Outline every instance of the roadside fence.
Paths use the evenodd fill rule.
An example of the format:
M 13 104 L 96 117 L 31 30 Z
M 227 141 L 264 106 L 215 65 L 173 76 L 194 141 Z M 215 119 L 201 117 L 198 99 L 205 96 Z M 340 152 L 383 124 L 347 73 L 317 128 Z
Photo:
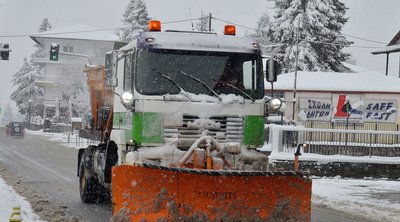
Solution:
M 298 144 L 305 143 L 308 145 L 304 152 L 324 155 L 336 155 L 359 156 L 365 156 L 400 157 L 400 132 L 396 131 L 357 130 L 337 129 L 319 129 L 296 126 L 266 125 L 267 142 L 270 142 L 273 151 L 294 153 Z

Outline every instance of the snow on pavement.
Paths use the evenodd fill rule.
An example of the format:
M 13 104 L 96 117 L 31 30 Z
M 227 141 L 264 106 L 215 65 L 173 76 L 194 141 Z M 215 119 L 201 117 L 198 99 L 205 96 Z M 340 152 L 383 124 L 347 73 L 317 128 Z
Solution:
M 23 197 L 17 194 L 13 188 L 11 186 L 7 185 L 5 181 L 0 177 L 0 217 L 2 221 L 7 221 L 10 216 L 12 211 L 12 207 L 16 206 L 20 206 L 21 212 L 21 216 L 23 220 L 23 222 L 41 222 L 38 215 L 34 214 L 31 206 L 29 202 Z
M 374 180 L 367 178 L 362 180 L 360 179 L 344 179 L 338 176 L 334 178 L 326 178 L 312 177 L 313 181 L 312 190 L 313 194 L 312 201 L 315 204 L 322 205 L 341 211 L 346 212 L 352 215 L 362 216 L 368 218 L 373 221 L 381 221 L 400 222 L 400 180 L 394 181 L 382 180 Z

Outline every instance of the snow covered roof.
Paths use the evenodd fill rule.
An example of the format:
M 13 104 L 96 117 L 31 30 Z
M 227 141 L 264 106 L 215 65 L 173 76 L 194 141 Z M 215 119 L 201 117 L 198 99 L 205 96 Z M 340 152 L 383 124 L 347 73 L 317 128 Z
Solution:
M 73 39 L 88 40 L 109 41 L 119 41 L 119 37 L 115 34 L 109 31 L 99 30 L 99 28 L 93 27 L 87 25 L 81 24 L 76 25 L 60 28 L 45 32 L 34 34 L 30 36 L 34 41 L 38 42 L 37 38 L 52 38 Z M 100 31 L 93 31 L 98 30 Z
M 376 50 L 372 52 L 371 53 L 375 55 L 378 54 L 385 54 L 397 52 L 400 52 L 400 44 L 396 45 L 395 45 L 384 47 L 380 49 Z
M 389 43 L 388 46 L 397 45 L 395 44 L 399 45 L 400 43 L 400 30 L 393 38 Z
M 209 51 L 232 52 L 250 53 L 254 53 L 254 50 L 259 50 L 259 46 L 254 46 L 256 40 L 248 37 L 224 35 L 219 35 L 212 33 L 184 32 L 166 31 L 168 32 L 144 32 L 139 34 L 138 40 L 138 44 L 143 44 L 148 45 L 154 48 L 170 49 L 189 50 L 204 50 Z M 147 43 L 143 41 L 150 38 L 154 38 L 154 42 Z
M 308 72 L 298 71 L 297 76 L 296 90 L 305 91 L 318 91 L 337 92 L 341 91 L 352 92 L 372 92 L 400 93 L 400 78 L 391 76 L 386 76 L 382 73 L 371 71 L 358 67 L 345 64 L 349 68 L 356 72 L 354 73 L 321 72 Z M 278 75 L 278 81 L 274 83 L 274 90 L 293 91 L 295 72 Z M 271 84 L 265 81 L 265 87 L 267 90 L 271 89 Z

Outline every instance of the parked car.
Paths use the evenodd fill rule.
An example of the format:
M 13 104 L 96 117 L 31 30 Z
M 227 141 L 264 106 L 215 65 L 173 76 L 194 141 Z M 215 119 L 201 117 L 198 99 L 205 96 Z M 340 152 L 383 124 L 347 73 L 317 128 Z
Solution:
M 6 135 L 9 136 L 15 136 L 24 137 L 25 131 L 22 122 L 10 122 L 6 127 Z
M 47 117 L 44 121 L 43 126 L 43 132 L 49 132 L 51 131 L 51 127 L 52 123 Z

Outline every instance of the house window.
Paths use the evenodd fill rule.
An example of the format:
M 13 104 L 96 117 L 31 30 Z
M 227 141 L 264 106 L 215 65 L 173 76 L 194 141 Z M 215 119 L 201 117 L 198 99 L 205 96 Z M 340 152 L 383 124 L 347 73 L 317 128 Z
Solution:
M 63 46 L 63 52 L 73 53 L 73 46 Z

